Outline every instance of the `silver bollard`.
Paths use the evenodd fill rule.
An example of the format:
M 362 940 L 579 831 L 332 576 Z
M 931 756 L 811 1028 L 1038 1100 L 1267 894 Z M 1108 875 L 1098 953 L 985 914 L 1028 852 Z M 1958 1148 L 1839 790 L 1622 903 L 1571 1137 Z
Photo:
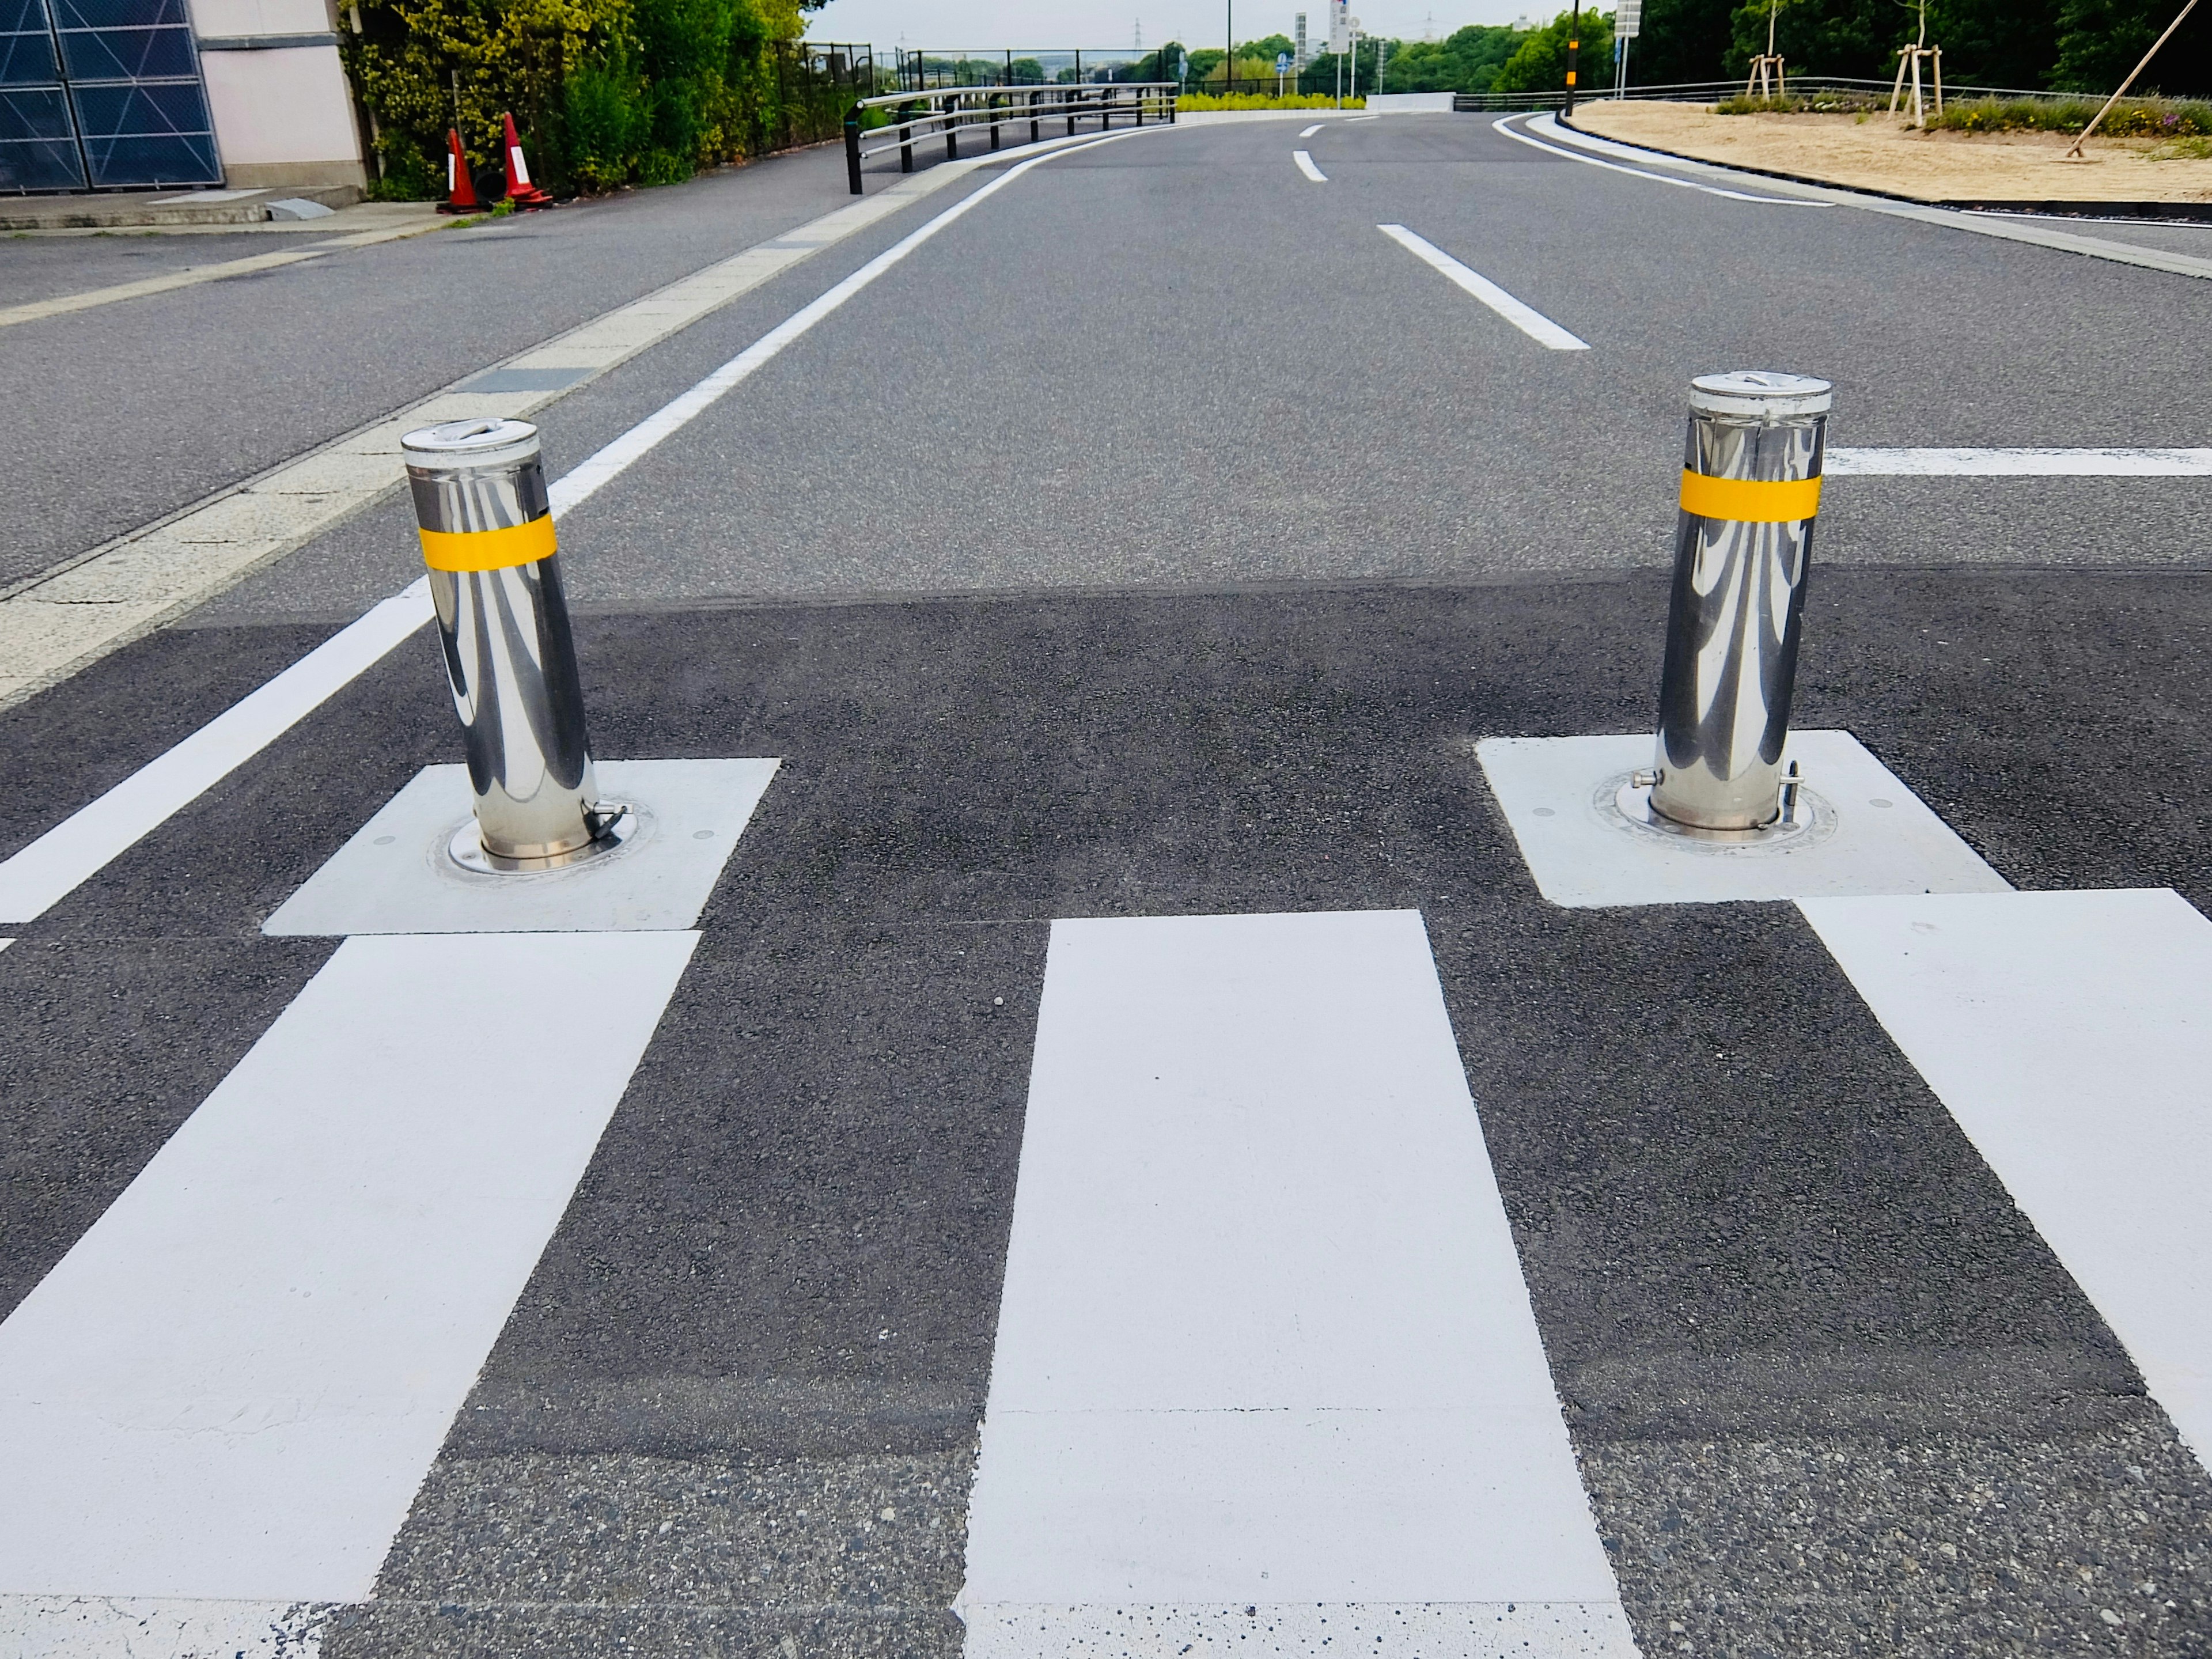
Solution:
M 1782 772 L 1832 388 L 1826 380 L 1786 374 L 1741 372 L 1703 376 L 1693 382 L 1660 703 L 1656 762 L 1649 803 L 1652 813 L 1694 830 L 1740 831 L 1797 823 L 1798 780 Z
M 474 870 L 507 872 L 555 868 L 611 849 L 635 824 L 629 808 L 599 800 L 588 749 L 582 696 L 535 426 L 517 420 L 455 421 L 409 433 L 402 441 L 450 685 L 463 731 L 473 794 L 474 823 L 464 826 L 449 849 L 456 862 Z

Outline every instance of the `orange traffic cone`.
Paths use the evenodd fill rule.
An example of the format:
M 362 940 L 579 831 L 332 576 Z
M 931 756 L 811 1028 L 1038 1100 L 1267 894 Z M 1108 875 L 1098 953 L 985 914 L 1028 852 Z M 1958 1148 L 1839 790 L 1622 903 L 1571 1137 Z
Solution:
M 441 213 L 477 214 L 484 210 L 474 187 L 468 164 L 457 130 L 449 129 L 448 198 L 437 208 Z
M 534 210 L 554 205 L 554 198 L 533 185 L 530 179 L 516 126 L 510 112 L 503 116 L 506 163 L 507 200 L 519 210 Z

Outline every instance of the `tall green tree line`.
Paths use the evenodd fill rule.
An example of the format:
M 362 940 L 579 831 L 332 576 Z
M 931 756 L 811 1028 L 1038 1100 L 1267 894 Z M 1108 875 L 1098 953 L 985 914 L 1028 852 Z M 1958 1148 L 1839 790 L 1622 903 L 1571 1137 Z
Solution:
M 1928 39 L 1943 47 L 1945 77 L 1953 84 L 2100 92 L 2114 88 L 2179 11 L 2181 0 L 1927 0 Z M 1546 91 L 1564 83 L 1564 40 L 1571 13 L 1538 28 L 1470 26 L 1439 42 L 1401 42 L 1390 51 L 1385 91 Z M 1630 46 L 1631 82 L 1643 86 L 1741 76 L 1767 40 L 1770 0 L 1646 0 L 1641 35 Z M 1780 0 L 1774 16 L 1776 44 L 1793 73 L 1885 79 L 1894 73 L 1896 48 L 1917 35 L 1918 9 L 1908 0 Z M 2188 95 L 2212 94 L 2212 7 L 2201 7 L 2154 60 L 2138 89 Z M 1583 84 L 1601 88 L 1612 84 L 1609 12 L 1597 21 L 1586 10 L 1582 23 Z

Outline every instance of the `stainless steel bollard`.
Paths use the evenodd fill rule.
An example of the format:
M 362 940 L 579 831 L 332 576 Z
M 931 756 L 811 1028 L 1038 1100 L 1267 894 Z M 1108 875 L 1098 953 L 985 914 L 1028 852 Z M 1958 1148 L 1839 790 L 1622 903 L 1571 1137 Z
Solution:
M 1674 823 L 1704 830 L 1746 830 L 1784 822 L 1781 762 L 1787 731 L 1832 389 L 1826 380 L 1784 374 L 1737 371 L 1693 380 L 1660 705 L 1652 811 Z
M 402 441 L 450 684 L 465 738 L 476 822 L 454 839 L 453 856 L 468 867 L 505 871 L 548 868 L 580 860 L 621 840 L 628 809 L 600 803 L 588 750 L 582 696 L 535 426 L 514 420 L 451 422 L 408 433 Z

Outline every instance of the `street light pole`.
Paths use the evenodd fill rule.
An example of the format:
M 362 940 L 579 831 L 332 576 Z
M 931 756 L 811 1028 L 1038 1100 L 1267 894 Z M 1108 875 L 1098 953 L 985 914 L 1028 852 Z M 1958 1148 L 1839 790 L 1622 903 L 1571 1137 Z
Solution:
M 1224 97 L 1228 96 L 1233 90 L 1234 59 L 1233 0 L 1224 0 L 1225 17 L 1225 45 Z

